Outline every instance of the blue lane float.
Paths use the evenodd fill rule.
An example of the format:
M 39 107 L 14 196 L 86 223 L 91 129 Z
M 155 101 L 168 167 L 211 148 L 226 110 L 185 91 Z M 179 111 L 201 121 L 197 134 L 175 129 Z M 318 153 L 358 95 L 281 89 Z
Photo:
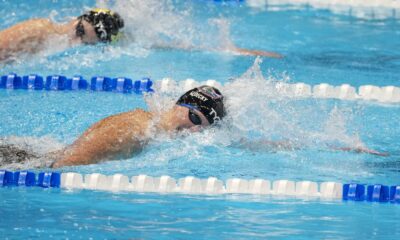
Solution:
M 61 181 L 61 177 L 60 173 L 54 172 L 40 172 L 37 176 L 39 177 L 37 178 L 35 172 L 25 171 L 21 171 L 13 172 L 5 170 L 0 170 L 0 187 L 4 187 L 8 186 L 12 187 L 19 186 L 27 186 L 25 187 L 37 186 L 45 188 L 50 188 L 48 187 L 56 188 L 60 187 Z
M 23 89 L 27 89 L 42 90 L 44 85 L 43 78 L 43 77 L 37 75 L 31 74 L 33 75 L 23 76 L 22 80 L 22 84 L 21 88 Z
M 365 199 L 365 186 L 361 184 L 351 183 L 349 184 L 344 184 L 343 187 L 343 200 L 362 201 L 366 200 Z
M 367 201 L 376 202 L 386 202 L 390 200 L 389 189 L 389 188 L 390 187 L 379 184 L 375 184 L 377 185 L 369 185 L 367 188 Z
M 6 75 L 0 77 L 0 88 L 11 89 L 41 90 L 53 91 L 78 90 L 84 90 L 101 91 L 125 93 L 133 93 L 140 94 L 146 92 L 155 92 L 152 88 L 153 83 L 151 79 L 147 78 L 143 78 L 139 80 L 131 80 L 133 79 L 123 77 L 113 78 L 102 76 L 96 76 L 91 78 L 90 81 L 85 80 L 82 76 L 74 76 L 70 78 L 60 75 L 53 75 L 44 77 L 34 74 L 27 75 L 22 77 L 14 73 Z
M 32 172 L 23 171 L 21 172 L 15 172 L 14 175 L 14 182 L 16 186 L 34 186 L 36 185 L 36 181 L 35 174 Z
M 51 172 L 40 172 L 38 176 L 38 180 L 37 185 L 45 188 L 54 187 L 59 187 L 60 185 L 60 175 L 59 173 Z
M 96 190 L 118 192 L 120 191 L 143 192 L 178 193 L 183 194 L 254 194 L 303 198 L 340 199 L 344 201 L 391 203 L 395 203 L 400 204 L 400 185 L 390 186 L 379 184 L 370 185 L 355 183 L 350 183 L 344 184 L 332 182 L 324 182 L 319 184 L 315 182 L 305 181 L 295 182 L 288 180 L 279 180 L 271 182 L 264 179 L 256 179 L 250 180 L 235 178 L 226 180 L 225 183 L 217 178 L 211 177 L 207 179 L 199 179 L 193 176 L 189 176 L 176 180 L 170 176 L 153 177 L 145 175 L 141 175 L 130 177 L 120 174 L 108 176 L 97 173 L 82 175 L 78 173 L 73 173 L 41 172 L 37 174 L 29 171 L 23 171 L 13 172 L 5 170 L 0 170 L 0 187 L 13 187 L 24 186 L 28 187 L 35 186 L 45 188 L 56 188 Z
M 390 189 L 390 193 L 389 197 L 390 201 L 397 203 L 400 203 L 400 185 L 396 186 L 391 186 Z

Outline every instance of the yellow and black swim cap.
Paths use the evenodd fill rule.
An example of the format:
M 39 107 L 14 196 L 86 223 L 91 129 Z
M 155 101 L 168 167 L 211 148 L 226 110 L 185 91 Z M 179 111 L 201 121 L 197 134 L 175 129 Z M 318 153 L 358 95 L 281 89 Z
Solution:
M 82 24 L 82 20 L 85 20 L 93 26 L 97 36 L 101 42 L 111 42 L 118 39 L 120 34 L 119 29 L 124 28 L 124 22 L 120 15 L 117 13 L 107 9 L 93 9 L 78 17 L 79 22 L 76 28 L 76 35 L 81 37 L 85 34 L 84 29 Z

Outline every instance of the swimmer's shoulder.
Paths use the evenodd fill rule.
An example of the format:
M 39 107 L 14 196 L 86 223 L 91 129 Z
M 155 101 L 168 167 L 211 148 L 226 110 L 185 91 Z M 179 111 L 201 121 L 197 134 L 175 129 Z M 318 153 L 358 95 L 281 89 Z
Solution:
M 1 31 L 0 34 L 2 38 L 9 39 L 13 40 L 15 42 L 27 40 L 41 39 L 46 37 L 46 36 L 55 32 L 56 30 L 56 26 L 53 22 L 48 19 L 44 19 L 32 19 L 21 22 Z
M 41 18 L 37 18 L 39 19 L 34 19 L 28 20 L 27 24 L 34 29 L 37 29 L 43 31 L 43 33 L 55 33 L 57 29 L 56 28 L 56 24 L 49 19 Z
M 116 115 L 114 120 L 111 120 L 111 122 L 114 122 L 116 126 L 120 129 L 126 129 L 125 133 L 126 132 L 130 132 L 136 135 L 137 134 L 142 135 L 152 121 L 153 115 L 149 112 L 142 109 L 136 109 L 134 110 Z
M 125 129 L 136 130 L 145 129 L 147 125 L 148 125 L 152 118 L 152 114 L 148 112 L 141 109 L 136 109 L 131 111 L 115 114 L 102 119 L 94 124 L 88 129 L 84 135 L 85 136 L 93 131 L 97 131 L 99 130 L 104 131 L 104 129 L 111 129 L 113 132 L 115 128 L 121 129 Z
M 38 25 L 45 26 L 51 26 L 55 24 L 49 19 L 43 18 L 35 18 L 33 19 L 32 19 L 25 21 L 26 23 Z
M 133 109 L 135 110 L 129 111 L 129 112 L 137 114 L 148 114 L 149 112 L 144 110 L 140 108 L 136 108 L 138 109 Z
M 140 121 L 148 120 L 152 119 L 153 115 L 153 114 L 149 112 L 142 109 L 136 109 L 128 112 L 126 112 L 126 115 L 132 118 L 136 119 Z
M 33 18 L 35 19 L 30 19 L 16 24 L 10 28 L 8 29 L 27 29 L 25 28 L 34 29 L 38 29 L 53 30 L 55 25 L 50 19 L 40 18 Z
M 141 121 L 149 120 L 153 117 L 152 113 L 149 112 L 142 109 L 135 109 L 135 110 L 124 112 L 110 116 L 104 119 L 105 120 L 109 120 L 122 121 L 126 120 L 127 121 L 136 121 L 134 120 Z

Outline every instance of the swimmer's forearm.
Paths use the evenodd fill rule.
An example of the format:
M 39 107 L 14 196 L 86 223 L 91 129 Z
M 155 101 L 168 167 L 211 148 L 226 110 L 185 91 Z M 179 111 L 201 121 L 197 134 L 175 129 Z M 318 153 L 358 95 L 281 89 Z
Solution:
M 151 47 L 158 49 L 168 50 L 173 49 L 178 49 L 190 51 L 196 51 L 205 50 L 204 48 L 200 48 L 192 44 L 178 43 L 164 43 L 160 42 L 155 44 Z
M 92 164 L 97 162 L 94 157 L 85 156 L 84 154 L 72 154 L 68 152 L 64 152 L 64 153 L 60 155 L 60 157 L 56 160 L 52 166 L 52 168 L 58 168 L 66 166 L 85 165 L 87 165 Z
M 290 151 L 302 148 L 299 145 L 294 143 L 287 140 L 281 141 L 272 141 L 263 139 L 257 140 L 250 140 L 243 138 L 239 141 L 239 146 L 242 147 L 252 150 L 258 150 L 279 151 L 285 151 L 289 150 Z
M 254 50 L 246 49 L 235 47 L 231 49 L 232 52 L 237 53 L 241 55 L 258 56 L 268 57 L 273 58 L 283 58 L 282 54 L 271 52 L 259 50 Z
M 78 143 L 77 145 L 70 146 L 70 148 L 57 155 L 58 160 L 51 167 L 56 168 L 67 166 L 84 165 L 94 164 L 106 160 L 120 159 L 122 155 L 125 158 L 131 156 L 135 153 L 141 150 L 145 142 L 134 141 L 127 144 L 113 145 L 114 146 L 106 145 L 96 145 L 96 143 L 91 142 L 87 142 L 83 144 Z
M 334 150 L 342 151 L 347 152 L 364 153 L 378 156 L 382 156 L 385 157 L 390 155 L 389 153 L 376 151 L 377 150 L 370 149 L 363 147 L 331 147 L 333 146 L 329 147 Z
M 62 151 L 61 151 L 56 154 L 56 160 L 52 167 L 57 168 L 66 166 L 85 165 L 93 164 L 98 162 L 104 159 L 104 154 L 107 152 L 102 147 L 90 142 L 84 143 L 83 144 L 78 141 L 71 145 Z

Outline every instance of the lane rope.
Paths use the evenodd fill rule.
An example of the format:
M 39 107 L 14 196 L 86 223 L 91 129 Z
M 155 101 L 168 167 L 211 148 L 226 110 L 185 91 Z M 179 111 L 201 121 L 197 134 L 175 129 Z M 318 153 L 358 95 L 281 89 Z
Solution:
M 223 88 L 223 85 L 214 80 L 208 80 L 204 82 L 198 82 L 192 79 L 187 79 L 184 81 L 177 82 L 171 79 L 167 78 L 154 82 L 154 90 L 153 87 L 153 81 L 148 78 L 144 78 L 134 81 L 129 78 L 121 77 L 115 78 L 99 76 L 92 77 L 90 81 L 85 80 L 82 76 L 75 76 L 70 78 L 60 75 L 53 75 L 44 77 L 34 74 L 23 76 L 19 76 L 16 74 L 9 74 L 0 77 L 0 88 L 11 89 L 42 90 L 54 91 L 75 90 L 83 90 L 102 91 L 122 93 L 136 93 L 138 94 L 146 92 L 150 93 L 155 91 L 160 92 L 170 92 L 178 90 L 182 90 L 187 91 L 197 86 L 206 85 Z M 317 98 L 329 98 L 347 100 L 359 100 L 376 101 L 384 103 L 400 103 L 400 88 L 395 86 L 385 86 L 381 87 L 372 85 L 361 85 L 358 89 L 348 84 L 343 84 L 339 86 L 333 86 L 326 83 L 322 83 L 314 86 L 303 83 L 289 83 L 279 82 L 275 84 L 276 91 L 282 96 L 290 98 L 306 98 L 310 97 Z
M 45 188 L 81 189 L 117 192 L 166 193 L 189 194 L 203 195 L 240 194 L 246 194 L 280 196 L 290 198 L 314 198 L 351 201 L 383 202 L 400 203 L 400 185 L 388 186 L 380 184 L 372 184 L 325 182 L 320 183 L 309 181 L 299 181 L 281 180 L 271 181 L 264 179 L 253 179 L 249 180 L 237 178 L 233 178 L 229 179 L 224 182 L 214 177 L 210 177 L 206 179 L 200 179 L 193 176 L 189 176 L 176 180 L 169 176 L 153 177 L 145 175 L 140 175 L 131 177 L 121 174 L 115 174 L 109 176 L 97 173 L 83 175 L 78 173 L 70 172 L 65 173 L 51 172 L 41 172 L 36 175 L 34 172 L 27 171 L 13 172 L 5 170 L 0 170 L 0 187 L 14 187 L 18 186 L 27 187 L 39 186 Z
M 400 103 L 400 88 L 395 86 L 387 86 L 381 87 L 370 85 L 365 85 L 361 86 L 357 89 L 349 84 L 345 84 L 338 86 L 333 86 L 326 83 L 322 83 L 314 86 L 303 83 L 289 83 L 279 82 L 275 84 L 276 91 L 282 96 L 297 98 L 329 98 L 345 100 L 358 100 L 377 101 L 385 103 Z M 195 87 L 202 85 L 207 85 L 223 89 L 224 86 L 215 80 L 209 80 L 202 82 L 198 82 L 192 79 L 188 79 L 184 81 L 178 82 L 168 78 L 163 79 L 155 82 L 154 87 L 156 92 L 170 92 L 182 89 L 182 90 L 187 91 Z
M 363 19 L 400 19 L 400 1 L 396 0 L 328 0 L 330 1 L 322 0 L 235 0 L 235 2 L 244 2 L 250 7 L 259 8 L 267 8 L 272 11 L 283 9 L 302 9 L 311 7 L 315 9 L 327 9 L 334 13 L 350 16 Z M 225 0 L 225 2 L 234 2 L 233 1 Z M 221 0 L 213 0 L 217 2 L 221 2 Z
M 99 76 L 92 77 L 89 81 L 78 75 L 68 78 L 66 76 L 58 75 L 54 75 L 43 77 L 36 74 L 32 74 L 24 76 L 19 76 L 16 74 L 12 73 L 7 75 L 1 76 L 0 81 L 0 88 L 13 89 L 40 90 L 56 91 L 73 90 L 110 91 L 124 93 L 135 93 L 139 94 L 145 92 L 153 92 L 152 86 L 153 82 L 148 78 L 142 78 L 142 79 L 133 81 L 132 79 L 123 77 L 114 78 Z

